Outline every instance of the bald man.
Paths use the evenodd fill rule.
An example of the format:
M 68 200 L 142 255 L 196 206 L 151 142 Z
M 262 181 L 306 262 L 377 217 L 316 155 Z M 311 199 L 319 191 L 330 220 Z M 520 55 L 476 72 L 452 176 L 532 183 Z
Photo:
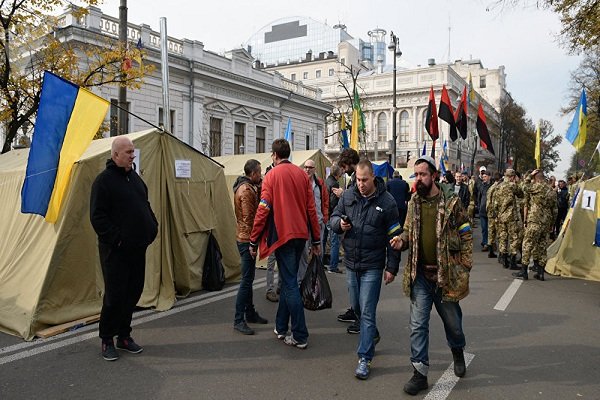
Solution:
M 117 335 L 117 348 L 132 353 L 139 353 L 144 350 L 131 337 L 131 323 L 133 311 L 143 291 L 145 275 L 145 259 L 146 249 L 156 238 L 158 230 L 158 223 L 148 200 L 148 188 L 133 168 L 134 154 L 134 146 L 130 138 L 120 136 L 115 138 L 112 144 L 111 157 L 106 163 L 106 169 L 98 175 L 92 186 L 90 205 L 90 217 L 92 225 L 98 237 L 100 261 L 104 279 L 105 288 L 99 326 L 99 335 L 102 341 L 102 357 L 108 361 L 116 361 L 119 357 L 113 340 Z

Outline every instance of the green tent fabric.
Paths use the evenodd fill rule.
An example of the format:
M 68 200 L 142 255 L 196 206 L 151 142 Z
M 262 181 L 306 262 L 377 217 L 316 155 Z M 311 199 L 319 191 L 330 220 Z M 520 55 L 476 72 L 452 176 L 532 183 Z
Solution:
M 573 208 L 571 208 L 558 237 L 548 249 L 548 261 L 545 269 L 550 274 L 589 280 L 600 281 L 600 248 L 594 245 L 598 207 L 600 207 L 600 175 L 580 184 L 579 194 Z M 587 204 L 588 208 L 593 207 L 593 210 L 584 208 L 584 199 L 588 200 L 591 192 L 596 193 L 596 204 Z
M 3 244 L 0 248 L 0 330 L 31 340 L 39 330 L 99 313 L 104 289 L 98 255 L 96 236 L 89 221 L 89 201 L 91 186 L 95 178 L 105 167 L 105 162 L 110 156 L 112 138 L 94 140 L 73 168 L 70 187 L 62 207 L 58 221 L 49 225 L 41 216 L 20 213 L 20 194 L 27 162 L 28 149 L 12 151 L 0 156 L 0 195 L 2 199 L 0 233 Z M 150 202 L 160 224 L 158 237 L 148 249 L 144 291 L 138 305 L 163 310 L 171 309 L 177 296 L 185 296 L 202 289 L 201 280 L 205 254 L 209 233 L 213 233 L 221 248 L 227 282 L 240 280 L 240 260 L 235 241 L 235 218 L 231 207 L 223 207 L 230 199 L 223 168 L 209 158 L 172 136 L 156 130 L 149 130 L 128 135 L 141 154 L 137 162 L 139 172 L 149 188 Z M 175 172 L 175 160 L 189 160 L 191 178 L 177 178 Z

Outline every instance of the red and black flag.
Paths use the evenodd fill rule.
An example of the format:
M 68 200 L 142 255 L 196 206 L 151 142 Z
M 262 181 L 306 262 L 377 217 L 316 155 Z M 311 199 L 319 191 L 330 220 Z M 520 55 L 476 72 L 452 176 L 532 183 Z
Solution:
M 443 84 L 441 99 L 438 116 L 450 125 L 450 137 L 452 141 L 457 140 L 458 136 L 454 117 L 454 113 L 447 90 Z
M 476 124 L 477 132 L 481 142 L 482 147 L 487 150 L 493 155 L 495 155 L 492 143 L 492 141 L 487 128 L 486 118 L 481 104 L 479 104 L 478 113 Z
M 428 105 L 425 124 L 426 129 L 430 136 L 433 141 L 437 140 L 439 137 L 439 133 L 437 112 L 435 100 L 434 95 L 433 87 L 431 86 Z
M 463 90 L 463 93 L 455 114 L 455 119 L 457 130 L 459 131 L 462 138 L 465 139 L 467 138 L 467 98 L 466 85 Z

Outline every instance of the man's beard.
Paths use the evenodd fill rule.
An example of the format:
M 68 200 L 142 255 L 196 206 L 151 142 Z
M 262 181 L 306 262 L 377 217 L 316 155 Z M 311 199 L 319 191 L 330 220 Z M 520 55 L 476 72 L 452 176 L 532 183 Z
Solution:
M 418 182 L 416 186 L 416 190 L 418 195 L 422 197 L 426 197 L 430 192 L 433 184 L 433 182 L 428 186 L 421 182 Z

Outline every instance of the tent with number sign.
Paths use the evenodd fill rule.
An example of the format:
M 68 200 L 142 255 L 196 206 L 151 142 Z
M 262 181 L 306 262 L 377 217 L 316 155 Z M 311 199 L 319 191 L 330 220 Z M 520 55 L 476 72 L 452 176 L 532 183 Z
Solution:
M 581 182 L 576 199 L 569 211 L 558 237 L 548 249 L 548 261 L 545 269 L 550 274 L 590 280 L 600 281 L 600 231 L 600 180 L 600 176 Z
M 47 223 L 41 216 L 20 213 L 22 186 L 27 165 L 28 149 L 14 150 L 0 156 L 0 195 L 2 199 L 0 233 L 0 330 L 30 340 L 41 329 L 98 314 L 101 307 L 103 284 L 97 248 L 97 239 L 89 219 L 89 202 L 91 186 L 95 178 L 105 167 L 105 162 L 110 156 L 112 138 L 95 140 L 73 167 L 70 186 L 56 224 Z M 208 239 L 211 231 L 219 243 L 223 258 L 226 280 L 230 282 L 240 278 L 240 260 L 235 241 L 235 218 L 231 207 L 225 206 L 230 198 L 223 168 L 213 160 L 172 136 L 156 130 L 128 134 L 139 153 L 136 162 L 139 173 L 148 186 L 150 202 L 160 224 L 158 237 L 148 249 L 144 290 L 138 305 L 163 310 L 172 308 L 177 296 L 185 296 L 202 288 L 202 274 Z

